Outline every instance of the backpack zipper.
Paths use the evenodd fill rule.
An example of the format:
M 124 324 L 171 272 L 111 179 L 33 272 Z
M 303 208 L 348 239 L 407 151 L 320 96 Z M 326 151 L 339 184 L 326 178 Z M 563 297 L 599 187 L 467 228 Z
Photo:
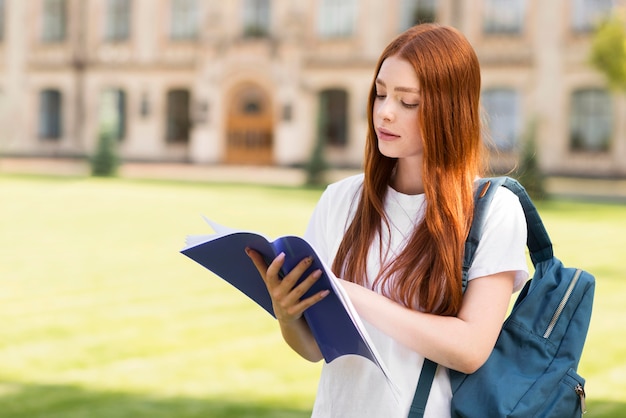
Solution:
M 586 395 L 584 389 L 584 388 L 579 382 L 574 389 L 577 395 L 579 396 L 580 400 L 581 410 L 582 414 L 581 415 L 586 413 L 587 412 L 586 407 Z
M 570 297 L 574 287 L 576 284 L 582 272 L 581 268 L 577 270 L 566 292 L 558 306 L 542 338 L 549 338 L 564 308 Z

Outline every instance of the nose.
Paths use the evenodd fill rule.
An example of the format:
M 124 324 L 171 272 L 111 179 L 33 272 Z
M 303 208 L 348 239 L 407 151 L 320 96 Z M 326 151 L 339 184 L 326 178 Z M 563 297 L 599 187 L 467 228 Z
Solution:
M 388 98 L 384 98 L 386 99 L 379 100 L 375 103 L 374 110 L 376 115 L 383 120 L 392 121 L 394 117 L 393 109 L 391 108 L 393 107 Z

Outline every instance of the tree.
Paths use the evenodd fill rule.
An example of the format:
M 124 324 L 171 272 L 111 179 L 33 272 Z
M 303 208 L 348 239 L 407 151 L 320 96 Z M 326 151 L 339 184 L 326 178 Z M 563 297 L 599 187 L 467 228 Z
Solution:
M 615 89 L 626 90 L 626 22 L 623 16 L 617 14 L 612 16 L 599 26 L 593 37 L 590 58 L 591 64 L 605 75 L 610 86 Z

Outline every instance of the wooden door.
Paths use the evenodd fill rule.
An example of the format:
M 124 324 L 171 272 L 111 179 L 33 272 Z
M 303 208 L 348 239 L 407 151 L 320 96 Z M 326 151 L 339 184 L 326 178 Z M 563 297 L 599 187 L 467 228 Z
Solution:
M 247 84 L 236 89 L 231 97 L 227 120 L 226 149 L 225 162 L 229 164 L 246 164 L 269 165 L 273 163 L 273 120 L 269 96 L 259 86 Z

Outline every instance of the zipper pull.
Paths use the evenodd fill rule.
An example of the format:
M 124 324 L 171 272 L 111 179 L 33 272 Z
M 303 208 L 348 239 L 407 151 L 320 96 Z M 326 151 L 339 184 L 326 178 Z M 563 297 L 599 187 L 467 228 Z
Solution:
M 581 409 L 582 413 L 581 416 L 587 412 L 586 407 L 586 394 L 584 390 L 584 388 L 580 383 L 576 385 L 574 389 L 577 395 L 579 396 L 580 400 Z

